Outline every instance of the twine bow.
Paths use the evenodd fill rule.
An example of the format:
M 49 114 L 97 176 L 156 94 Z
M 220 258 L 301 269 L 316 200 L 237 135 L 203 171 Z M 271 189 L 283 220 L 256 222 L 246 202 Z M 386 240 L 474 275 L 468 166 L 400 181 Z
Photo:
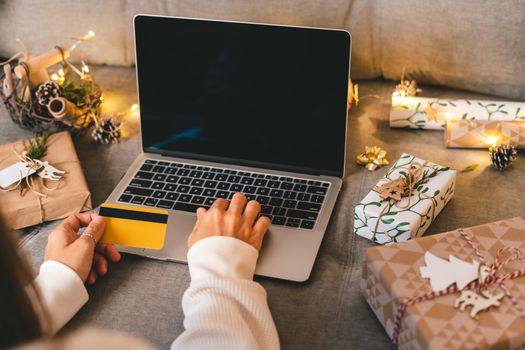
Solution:
M 1 191 L 5 192 L 9 192 L 14 190 L 20 187 L 21 183 L 25 181 L 25 183 L 30 190 L 36 195 L 42 197 L 46 197 L 46 195 L 39 192 L 34 189 L 34 183 L 30 175 L 31 170 L 35 170 L 35 173 L 42 168 L 42 164 L 37 162 L 37 160 L 33 159 L 28 156 L 26 151 L 19 153 L 13 150 L 13 151 L 19 160 L 26 165 L 27 170 L 24 174 L 20 169 L 20 177 L 18 181 L 10 187 L 6 189 L 0 188 Z
M 409 199 L 408 204 L 403 207 L 408 207 L 410 204 L 410 197 L 413 193 L 415 185 L 422 177 L 424 167 L 427 162 L 422 164 L 418 163 L 411 163 L 408 170 L 406 177 L 401 176 L 398 178 L 390 180 L 379 186 L 375 186 L 373 190 L 379 193 L 380 197 L 385 200 L 388 199 L 392 199 L 398 202 L 404 197 L 408 197 Z
M 45 215 L 43 206 L 41 198 L 46 198 L 47 195 L 36 190 L 33 179 L 30 175 L 30 171 L 34 170 L 36 174 L 44 168 L 44 163 L 37 159 L 34 159 L 28 156 L 26 150 L 18 154 L 14 149 L 13 151 L 16 155 L 18 159 L 26 165 L 27 171 L 25 174 L 20 170 L 20 178 L 17 183 L 6 189 L 0 188 L 0 191 L 5 192 L 9 192 L 19 188 L 23 181 L 31 192 L 36 196 L 38 203 L 41 218 L 41 222 L 45 222 Z M 44 178 L 42 178 L 42 185 L 45 189 L 49 191 L 53 191 L 57 190 L 60 185 L 60 179 L 58 179 L 58 183 L 54 188 L 50 188 L 46 186 Z
M 35 173 L 39 171 L 42 167 L 42 163 L 37 163 L 37 160 L 33 159 L 27 155 L 26 151 L 19 154 L 15 152 L 15 153 L 20 160 L 22 162 L 26 165 L 27 171 L 25 175 L 20 170 L 20 178 L 15 185 L 13 189 L 18 188 L 24 179 L 27 186 L 30 190 L 32 192 L 36 195 L 42 197 L 46 197 L 46 195 L 34 189 L 34 183 L 32 177 L 29 175 L 31 170 L 35 170 Z
M 494 259 L 491 263 L 487 263 L 486 259 L 473 242 L 470 236 L 462 229 L 457 230 L 473 250 L 475 254 L 481 261 L 480 267 L 484 266 L 488 267 L 488 272 L 484 278 L 481 277 L 481 267 L 478 271 L 479 279 L 468 284 L 463 290 L 477 289 L 479 291 L 491 285 L 495 285 L 501 289 L 521 318 L 525 323 L 525 311 L 519 304 L 517 300 L 503 283 L 508 280 L 525 276 L 525 267 L 503 274 L 501 273 L 504 267 L 509 264 L 515 262 L 525 262 L 525 259 L 521 250 L 515 247 L 505 247 L 498 250 Z M 455 283 L 445 289 L 438 291 L 433 291 L 418 295 L 414 295 L 403 299 L 397 308 L 392 335 L 392 344 L 397 349 L 402 318 L 405 310 L 409 306 L 417 303 L 434 299 L 438 297 L 456 293 L 460 290 Z M 505 252 L 511 253 L 504 260 L 502 257 Z
M 395 203 L 398 208 L 404 209 L 410 206 L 411 202 L 411 198 L 414 193 L 416 185 L 422 177 L 424 168 L 427 162 L 421 163 L 410 163 L 406 176 L 401 176 L 395 179 L 390 179 L 381 185 L 373 187 L 373 190 L 376 191 L 383 200 L 388 200 Z M 377 231 L 382 217 L 388 205 L 385 205 L 379 214 L 373 232 L 372 241 L 376 240 Z M 399 204 L 400 200 L 408 196 L 408 202 L 404 205 Z M 434 217 L 434 212 L 431 216 Z

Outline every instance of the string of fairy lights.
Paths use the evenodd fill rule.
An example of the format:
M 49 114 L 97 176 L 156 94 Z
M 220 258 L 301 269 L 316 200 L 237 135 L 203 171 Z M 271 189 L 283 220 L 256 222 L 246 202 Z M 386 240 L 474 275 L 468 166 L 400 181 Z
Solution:
M 82 58 L 81 63 L 80 69 L 78 68 L 67 60 L 64 60 L 65 64 L 82 79 L 89 79 L 90 68 Z M 93 30 L 89 30 L 86 35 L 80 36 L 71 37 L 74 41 L 74 42 L 69 49 L 70 53 L 74 51 L 81 43 L 93 40 L 97 36 Z M 55 81 L 60 84 L 64 82 L 66 73 L 64 67 L 62 66 L 55 72 L 50 75 L 51 80 Z M 135 113 L 139 111 L 139 106 L 137 103 L 133 103 L 130 107 L 130 112 Z M 106 99 L 102 93 L 99 98 L 100 102 L 102 102 Z

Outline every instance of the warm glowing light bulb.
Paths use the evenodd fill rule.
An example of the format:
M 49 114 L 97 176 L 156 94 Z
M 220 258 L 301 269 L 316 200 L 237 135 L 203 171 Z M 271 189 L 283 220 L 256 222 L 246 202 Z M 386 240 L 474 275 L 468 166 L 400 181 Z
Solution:
M 58 74 L 54 73 L 51 75 L 51 79 L 54 81 L 58 81 L 59 79 L 59 78 Z
M 133 112 L 137 111 L 139 107 L 138 104 L 132 104 L 130 108 L 132 112 Z
M 61 68 L 58 70 L 58 75 L 61 77 L 63 77 L 65 74 L 64 70 Z
M 496 146 L 498 139 L 498 137 L 496 136 L 490 136 L 486 137 L 486 143 L 492 146 Z
M 91 30 L 88 32 L 88 36 L 90 37 L 94 37 L 95 36 L 95 32 Z
M 101 102 L 104 101 L 104 97 L 102 94 L 99 99 Z

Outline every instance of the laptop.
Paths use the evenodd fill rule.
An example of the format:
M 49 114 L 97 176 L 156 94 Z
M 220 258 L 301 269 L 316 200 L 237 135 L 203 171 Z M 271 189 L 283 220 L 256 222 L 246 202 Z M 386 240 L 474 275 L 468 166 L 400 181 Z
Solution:
M 167 209 L 169 213 L 167 232 L 163 248 L 159 250 L 119 247 L 120 251 L 152 258 L 185 263 L 187 253 L 187 239 L 196 221 L 195 211 L 199 207 L 208 208 L 218 198 L 230 199 L 235 192 L 242 192 L 250 199 L 259 200 L 263 214 L 273 221 L 264 240 L 255 272 L 259 275 L 300 282 L 308 279 L 339 193 L 344 175 L 349 67 L 351 38 L 348 32 L 342 30 L 143 15 L 134 17 L 134 27 L 142 151 L 108 198 L 108 202 Z

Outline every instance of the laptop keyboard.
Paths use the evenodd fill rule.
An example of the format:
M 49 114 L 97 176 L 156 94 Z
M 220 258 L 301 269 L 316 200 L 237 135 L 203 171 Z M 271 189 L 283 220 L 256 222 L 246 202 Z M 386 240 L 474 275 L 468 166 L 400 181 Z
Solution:
M 307 229 L 313 229 L 331 183 L 325 182 L 260 173 L 240 171 L 229 169 L 147 159 L 142 165 L 119 198 L 119 202 L 141 205 L 165 209 L 195 212 L 200 207 L 209 208 L 216 199 L 220 198 L 231 199 L 236 192 L 244 193 L 248 200 L 257 200 L 261 205 L 261 214 L 270 218 L 273 225 L 277 225 Z

